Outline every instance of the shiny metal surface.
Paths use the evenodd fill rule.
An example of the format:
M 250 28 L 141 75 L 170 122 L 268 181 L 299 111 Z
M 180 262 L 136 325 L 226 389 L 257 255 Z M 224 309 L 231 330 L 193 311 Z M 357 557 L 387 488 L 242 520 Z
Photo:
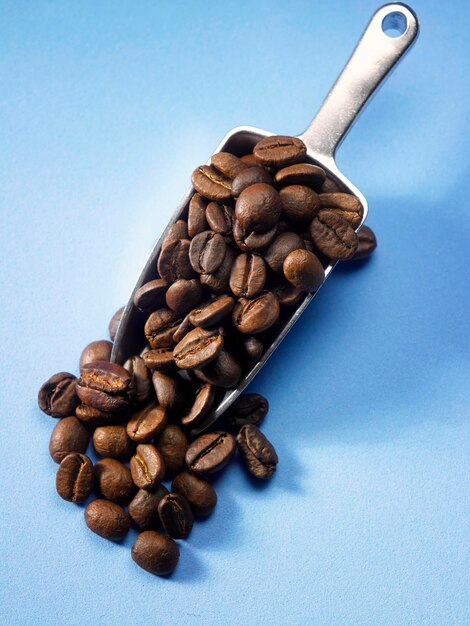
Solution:
M 367 201 L 360 191 L 338 170 L 334 158 L 336 150 L 366 104 L 382 82 L 414 42 L 419 32 L 418 20 L 413 10 L 401 3 L 392 3 L 379 8 L 372 17 L 348 62 L 308 128 L 299 137 L 307 144 L 309 160 L 322 166 L 343 189 L 356 195 L 364 206 L 364 221 L 368 211 Z M 190 188 L 175 212 L 167 228 L 155 245 L 134 288 L 124 312 L 115 340 L 112 356 L 114 362 L 122 363 L 131 355 L 140 353 L 146 344 L 143 329 L 146 317 L 133 306 L 133 294 L 142 284 L 156 277 L 156 262 L 167 231 L 175 220 L 186 217 L 189 200 L 195 189 Z M 217 420 L 257 374 L 318 292 L 308 294 L 298 306 L 293 308 L 292 316 L 283 324 L 275 340 L 266 348 L 262 358 L 244 377 L 235 389 L 227 390 L 215 409 L 193 433 L 201 432 Z M 249 151 L 260 138 L 275 134 L 254 127 L 242 126 L 229 131 L 214 152 L 225 150 L 240 155 Z M 392 24 L 403 30 L 401 36 L 391 36 L 384 31 L 385 26 Z M 325 280 L 329 277 L 335 265 L 334 261 L 325 269 Z

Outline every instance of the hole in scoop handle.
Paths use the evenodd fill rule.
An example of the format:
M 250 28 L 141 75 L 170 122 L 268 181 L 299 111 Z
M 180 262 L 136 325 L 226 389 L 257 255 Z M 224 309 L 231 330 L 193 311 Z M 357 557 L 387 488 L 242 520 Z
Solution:
M 391 3 L 379 8 L 371 19 L 344 69 L 330 91 L 317 114 L 310 125 L 300 137 L 312 152 L 332 159 L 337 148 L 371 96 L 416 39 L 419 31 L 419 21 L 412 9 L 402 3 Z M 402 24 L 402 35 L 391 34 L 388 27 L 389 21 Z

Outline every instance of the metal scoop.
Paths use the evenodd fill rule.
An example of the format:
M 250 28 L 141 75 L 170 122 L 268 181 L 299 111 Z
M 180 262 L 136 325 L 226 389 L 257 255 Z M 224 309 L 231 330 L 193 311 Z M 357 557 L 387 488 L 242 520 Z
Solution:
M 363 221 L 368 213 L 367 201 L 361 193 L 338 169 L 335 162 L 335 151 L 374 92 L 416 39 L 419 29 L 417 15 L 408 7 L 400 2 L 382 6 L 372 17 L 348 62 L 308 128 L 299 136 L 307 146 L 308 161 L 321 166 L 341 189 L 357 196 L 364 208 Z M 187 216 L 188 202 L 195 191 L 192 187 L 183 199 L 167 228 L 156 244 L 136 284 L 122 317 L 117 333 L 112 354 L 112 361 L 123 364 L 131 355 L 139 354 L 144 347 L 145 339 L 143 328 L 146 318 L 133 304 L 134 293 L 144 283 L 157 277 L 156 266 L 162 243 L 170 226 L 177 220 Z M 227 390 L 216 407 L 191 434 L 197 434 L 205 429 L 221 416 L 257 374 L 318 292 L 306 295 L 280 327 L 277 335 L 270 345 L 266 346 L 262 358 L 243 377 L 236 388 Z M 248 153 L 261 138 L 275 134 L 253 127 L 241 126 L 229 131 L 215 151 L 225 151 L 240 155 Z M 336 263 L 332 261 L 325 270 L 325 280 L 329 277 Z

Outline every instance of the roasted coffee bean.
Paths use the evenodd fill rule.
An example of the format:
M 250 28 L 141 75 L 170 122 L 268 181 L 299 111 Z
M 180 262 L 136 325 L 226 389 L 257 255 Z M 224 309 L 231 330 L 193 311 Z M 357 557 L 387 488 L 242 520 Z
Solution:
M 115 503 L 104 499 L 95 499 L 86 506 L 85 513 L 85 520 L 86 524 L 91 531 L 106 539 L 113 541 L 121 541 L 127 534 L 130 528 L 130 519 L 128 514 L 122 507 Z
M 170 536 L 175 539 L 182 539 L 187 537 L 190 533 L 193 527 L 194 519 L 191 507 L 185 497 L 174 493 L 169 493 L 162 498 L 158 506 L 159 517 L 163 527 Z
M 288 254 L 294 250 L 305 248 L 304 240 L 297 233 L 289 232 L 284 232 L 276 237 L 276 238 L 266 251 L 264 254 L 265 261 L 272 271 L 279 273 L 283 271 L 283 263 Z
M 312 220 L 320 208 L 320 200 L 318 194 L 308 187 L 300 185 L 290 185 L 281 189 L 279 193 L 282 203 L 282 215 L 284 219 L 295 224 L 306 224 Z
M 131 550 L 131 556 L 135 563 L 148 572 L 153 574 L 162 576 L 171 574 L 176 567 L 179 557 L 179 550 L 177 544 L 170 538 L 152 530 L 148 530 L 141 533 L 137 538 Z
M 193 427 L 200 423 L 207 415 L 214 405 L 216 395 L 216 391 L 213 385 L 209 384 L 205 384 L 200 387 L 196 394 L 195 399 L 188 413 L 181 420 L 182 424 L 189 427 Z
M 152 492 L 142 489 L 139 490 L 130 503 L 128 507 L 128 511 L 130 516 L 133 521 L 141 530 L 145 530 L 159 528 L 161 524 L 158 512 L 158 505 L 162 498 L 169 493 L 164 485 L 160 485 Z
M 126 425 L 112 425 L 100 426 L 96 428 L 93 434 L 93 446 L 97 453 L 103 457 L 111 458 L 128 461 L 133 454 L 135 449 L 135 443 L 127 436 Z
M 194 370 L 194 374 L 198 379 L 216 386 L 226 388 L 231 388 L 237 385 L 242 376 L 242 369 L 238 360 L 232 354 L 222 349 L 215 359 L 203 368 Z
M 168 375 L 158 371 L 155 371 L 152 375 L 152 380 L 159 405 L 163 409 L 172 410 L 176 411 L 181 407 L 184 401 L 184 395 L 179 378 L 177 377 Z
M 41 387 L 38 393 L 38 404 L 40 409 L 48 415 L 55 418 L 66 417 L 73 414 L 79 402 L 76 391 L 77 378 L 71 374 L 66 372 L 62 372 L 51 376 Z
M 242 427 L 237 437 L 238 447 L 242 458 L 247 468 L 252 475 L 261 479 L 268 479 L 274 474 L 278 461 L 278 457 L 274 448 L 262 432 L 254 424 L 247 424 Z
M 209 226 L 212 231 L 226 237 L 231 237 L 232 233 L 234 217 L 234 209 L 228 205 L 212 202 L 207 206 L 206 213 L 206 218 Z
M 250 167 L 259 165 L 258 164 L 258 162 L 255 157 L 254 154 L 250 153 L 241 157 L 240 158 L 241 161 Z
M 181 428 L 175 424 L 168 424 L 156 441 L 156 445 L 164 460 L 165 468 L 165 478 L 169 479 L 177 473 L 184 467 L 186 450 L 188 446 L 188 440 L 185 434 Z
M 143 354 L 143 359 L 146 366 L 152 371 L 160 371 L 166 373 L 171 373 L 176 372 L 178 368 L 174 358 L 172 349 L 164 348 L 149 350 Z
M 79 363 L 80 368 L 84 365 L 96 361 L 109 361 L 111 356 L 111 352 L 114 344 L 110 341 L 104 340 L 97 340 L 99 341 L 94 341 L 87 345 L 82 352 Z
M 162 481 L 165 474 L 165 469 L 163 457 L 154 445 L 150 444 L 139 444 L 136 450 L 136 454 L 130 459 L 130 467 L 133 481 L 135 485 L 141 489 L 145 489 L 152 490 Z
M 377 246 L 377 242 L 376 237 L 374 233 L 370 228 L 364 225 L 357 231 L 358 243 L 358 247 L 356 252 L 350 260 L 362 260 L 366 258 L 375 250 Z
M 116 312 L 111 319 L 109 323 L 109 327 L 108 327 L 110 339 L 114 342 L 120 322 L 125 309 L 125 307 L 120 307 Z
M 222 295 L 204 303 L 189 313 L 188 320 L 192 326 L 195 326 L 203 328 L 213 326 L 218 323 L 232 311 L 235 301 L 233 298 L 227 295 Z
M 192 183 L 195 189 L 206 198 L 210 200 L 219 201 L 229 200 L 231 193 L 231 183 L 230 179 L 220 173 L 212 167 L 206 165 L 202 165 L 194 170 L 192 176 Z
M 320 189 L 318 191 L 319 194 L 328 193 L 332 193 L 339 192 L 340 190 L 339 186 L 330 178 L 327 177 Z
M 127 504 L 133 497 L 136 490 L 132 480 L 131 473 L 127 467 L 117 460 L 112 458 L 103 458 L 95 464 L 95 489 L 102 497 L 108 500 L 122 504 Z
M 316 190 L 320 189 L 325 181 L 326 177 L 325 171 L 321 167 L 307 163 L 301 163 L 289 166 L 282 169 L 277 172 L 274 178 L 274 182 L 281 187 L 292 185 L 304 185 Z
M 238 197 L 245 189 L 254 184 L 261 183 L 272 185 L 272 178 L 265 168 L 255 165 L 254 167 L 250 167 L 245 169 L 236 176 L 232 181 L 231 191 L 234 197 Z
M 259 141 L 254 147 L 253 152 L 258 162 L 264 165 L 280 168 L 295 164 L 303 161 L 306 155 L 306 147 L 304 143 L 296 137 L 284 136 L 273 136 L 266 137 Z
M 190 241 L 187 239 L 176 239 L 171 241 L 162 248 L 158 261 L 157 266 L 158 271 L 162 279 L 168 284 L 174 283 L 177 279 L 189 279 L 193 277 L 194 273 L 189 262 L 189 257 Z
M 144 284 L 135 292 L 133 300 L 135 306 L 141 311 L 146 313 L 150 313 L 164 306 L 165 302 L 165 296 L 168 285 L 163 279 L 159 278 L 159 279 L 152 280 Z
M 186 335 L 177 345 L 172 352 L 177 366 L 181 369 L 193 369 L 202 367 L 215 358 L 222 349 L 224 344 L 224 338 L 218 329 L 208 330 L 200 328 L 195 328 Z
M 186 471 L 179 473 L 173 480 L 171 488 L 173 492 L 182 496 L 188 501 L 194 514 L 199 517 L 206 517 L 212 512 L 216 505 L 217 501 L 217 495 L 212 485 L 201 477 Z
M 267 291 L 257 296 L 256 298 L 249 300 L 245 298 L 240 298 L 235 305 L 232 314 L 232 320 L 237 330 L 244 334 L 256 334 L 265 331 L 275 323 L 279 317 L 280 309 L 279 301 L 274 293 Z
M 360 224 L 364 213 L 362 205 L 356 196 L 350 194 L 337 192 L 335 193 L 323 193 L 319 195 L 321 206 L 324 209 L 332 210 L 338 213 L 338 215 L 351 224 L 355 229 Z
M 235 258 L 235 252 L 228 248 L 227 248 L 224 259 L 222 263 L 215 273 L 201 274 L 200 277 L 201 284 L 207 287 L 215 294 L 220 295 L 228 291 L 228 287 L 231 268 Z
M 226 251 L 226 243 L 222 235 L 209 231 L 205 231 L 195 236 L 191 242 L 189 253 L 189 259 L 192 267 L 197 273 L 202 274 L 213 273 L 219 268 L 223 261 Z
M 281 213 L 282 204 L 279 194 L 272 186 L 265 183 L 256 183 L 242 191 L 237 200 L 235 210 L 235 216 L 242 229 L 258 232 L 265 232 L 269 230 L 278 223 Z M 251 171 L 250 167 L 247 171 Z
M 93 486 L 93 466 L 91 461 L 86 455 L 79 453 L 70 453 L 63 458 L 59 466 L 56 476 L 56 489 L 59 496 L 65 500 L 77 503 L 85 501 L 91 493 Z
M 117 418 L 115 413 L 106 412 L 84 404 L 80 404 L 75 411 L 75 415 L 83 422 L 93 425 L 108 424 L 112 422 L 115 422 Z
M 219 471 L 229 463 L 235 453 L 236 447 L 235 439 L 228 433 L 224 432 L 213 432 L 204 434 L 192 442 L 186 453 L 186 463 L 189 469 L 195 473 L 200 474 L 209 474 Z
M 150 373 L 143 360 L 140 356 L 132 356 L 124 363 L 124 368 L 128 371 L 132 378 L 132 396 L 135 403 L 139 405 L 143 405 L 151 400 L 153 395 L 153 388 Z
M 167 348 L 173 348 L 175 344 L 173 338 L 175 332 L 181 322 L 181 316 L 167 308 L 162 308 L 153 312 L 146 321 L 144 328 L 145 335 L 152 349 Z
M 166 305 L 178 315 L 183 315 L 190 311 L 195 306 L 201 302 L 202 298 L 202 290 L 200 282 L 196 279 L 187 280 L 179 279 L 169 287 L 166 294 Z
M 180 324 L 175 331 L 173 335 L 173 341 L 175 345 L 191 330 L 194 328 L 189 318 L 190 314 L 187 314 L 183 319 Z
M 226 152 L 217 152 L 211 158 L 211 165 L 227 178 L 232 179 L 236 177 L 239 173 L 247 168 L 246 164 L 233 154 Z
M 231 428 L 238 429 L 245 425 L 250 424 L 258 426 L 269 411 L 269 404 L 266 398 L 259 394 L 253 393 L 247 393 L 239 396 L 224 415 L 224 422 Z
M 358 246 L 358 239 L 354 230 L 348 222 L 343 219 L 334 211 L 321 210 L 315 218 L 311 221 L 310 229 L 312 240 L 321 252 L 331 259 L 345 260 L 354 256 Z
M 180 219 L 175 222 L 169 227 L 164 239 L 162 243 L 162 248 L 169 244 L 170 242 L 181 239 L 185 240 L 188 239 L 188 232 L 187 223 L 183 220 Z
M 231 289 L 235 296 L 242 297 L 252 298 L 256 296 L 261 292 L 265 285 L 266 279 L 266 265 L 262 257 L 257 255 L 244 253 L 237 257 L 232 267 L 229 284 Z
M 80 374 L 80 378 L 76 387 L 78 396 L 83 403 L 103 411 L 111 413 L 115 413 L 127 408 L 130 402 L 132 390 L 132 379 L 128 372 L 124 368 L 117 364 L 101 361 L 96 362 L 84 365 L 81 369 Z
M 195 193 L 192 197 L 189 203 L 188 214 L 188 235 L 190 239 L 199 233 L 209 229 L 206 218 L 206 208 L 207 202 L 199 193 Z
M 51 434 L 49 446 L 49 451 L 52 458 L 56 463 L 60 463 L 69 453 L 84 453 L 88 447 L 89 437 L 88 431 L 81 421 L 76 416 L 70 416 L 62 419 L 55 426 Z
M 264 351 L 263 343 L 258 339 L 254 337 L 251 336 L 243 338 L 242 342 L 243 348 L 250 362 L 257 363 L 255 362 L 259 361 Z
M 269 230 L 265 232 L 257 232 L 243 229 L 235 219 L 233 233 L 235 242 L 242 251 L 249 252 L 260 252 L 269 246 L 275 238 L 277 233 L 277 225 L 274 226 Z
M 127 434 L 132 440 L 140 443 L 147 442 L 154 438 L 164 429 L 167 421 L 167 415 L 164 408 L 155 404 L 151 404 L 134 414 L 127 424 Z
M 296 287 L 287 281 L 287 280 L 280 283 L 273 288 L 273 291 L 278 298 L 280 305 L 285 306 L 293 306 L 297 304 L 304 294 L 304 293 L 300 288 Z
M 313 253 L 303 249 L 292 251 L 287 257 L 283 264 L 284 275 L 291 284 L 307 292 L 314 292 L 320 287 L 324 280 L 325 276 L 324 270 L 319 260 Z

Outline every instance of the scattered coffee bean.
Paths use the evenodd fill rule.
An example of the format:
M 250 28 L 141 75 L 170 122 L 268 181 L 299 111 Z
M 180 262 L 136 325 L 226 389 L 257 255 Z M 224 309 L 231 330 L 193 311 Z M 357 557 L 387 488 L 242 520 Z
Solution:
M 175 222 L 169 227 L 162 244 L 162 248 L 166 246 L 170 243 L 176 240 L 188 240 L 188 232 L 187 223 L 183 220 L 180 219 Z
M 158 507 L 159 516 L 163 527 L 170 536 L 175 539 L 182 539 L 187 537 L 192 530 L 194 519 L 191 507 L 185 497 L 174 493 L 169 493 L 160 500 Z
M 207 202 L 199 193 L 195 193 L 192 197 L 189 203 L 188 214 L 188 235 L 190 239 L 194 238 L 197 234 L 209 229 L 206 218 L 206 210 Z
M 292 185 L 304 185 L 309 187 L 316 191 L 321 188 L 326 178 L 325 171 L 320 167 L 306 163 L 301 163 L 289 166 L 282 169 L 277 172 L 274 178 L 274 182 L 281 187 Z
M 202 301 L 202 289 L 199 280 L 194 279 L 188 280 L 179 279 L 168 288 L 166 295 L 166 304 L 172 311 L 178 315 L 184 315 Z
M 55 418 L 66 417 L 74 414 L 75 409 L 79 402 L 76 390 L 77 378 L 71 374 L 66 372 L 62 372 L 51 376 L 41 387 L 38 394 L 38 400 L 39 408 L 48 415 Z
M 243 229 L 237 220 L 235 220 L 234 225 L 233 234 L 235 242 L 242 251 L 249 252 L 260 252 L 270 245 L 275 238 L 277 233 L 278 228 L 277 224 L 269 230 L 265 232 L 258 232 L 248 229 Z
M 232 313 L 232 319 L 235 326 L 238 331 L 244 334 L 254 334 L 265 331 L 275 323 L 279 317 L 280 309 L 279 302 L 274 293 L 267 291 L 262 293 L 253 299 L 240 298 L 237 302 Z
M 224 415 L 224 422 L 231 428 L 238 429 L 245 425 L 250 424 L 258 426 L 269 411 L 269 404 L 266 398 L 259 394 L 253 393 L 247 393 L 239 396 Z
M 317 290 L 323 282 L 325 277 L 324 270 L 318 258 L 310 251 L 302 250 L 295 250 L 288 255 L 285 260 L 283 266 L 284 275 L 290 283 L 304 291 L 313 292 Z
M 85 513 L 85 520 L 86 524 L 91 531 L 106 539 L 113 541 L 121 541 L 127 534 L 130 528 L 130 520 L 129 516 L 123 508 L 117 504 L 104 499 L 95 499 L 86 506 Z
M 165 296 L 168 285 L 163 279 L 160 278 L 149 281 L 136 290 L 133 300 L 135 307 L 141 311 L 146 313 L 150 313 L 164 306 L 165 302 Z
M 165 469 L 163 457 L 154 445 L 150 444 L 139 444 L 136 450 L 136 454 L 130 459 L 130 468 L 134 484 L 141 489 L 153 489 L 162 481 L 165 473 Z
M 93 445 L 96 452 L 103 457 L 107 457 L 122 460 L 128 461 L 133 454 L 135 449 L 135 443 L 127 436 L 126 425 L 114 425 L 101 426 L 97 427 L 93 434 Z
M 131 473 L 127 467 L 117 460 L 113 458 L 106 458 L 99 460 L 94 466 L 95 482 L 96 492 L 106 499 L 121 504 L 127 504 L 132 498 L 136 490 L 132 480 Z
M 222 235 L 209 231 L 204 231 L 194 237 L 191 242 L 189 253 L 189 258 L 192 268 L 199 274 L 206 274 L 215 272 L 220 266 L 224 258 L 226 250 L 226 243 Z
M 152 349 L 169 348 L 173 348 L 175 344 L 173 338 L 174 334 L 181 322 L 181 317 L 176 313 L 167 308 L 162 308 L 155 311 L 150 315 L 145 324 L 144 331 L 146 337 Z
M 81 375 L 76 387 L 78 397 L 83 403 L 100 410 L 110 413 L 116 413 L 128 407 L 131 399 L 131 387 L 132 379 L 128 372 L 121 366 L 107 362 L 101 361 L 87 364 L 82 367 L 80 373 Z
M 157 370 L 166 373 L 176 372 L 178 368 L 175 361 L 172 350 L 168 348 L 159 348 L 161 349 L 150 350 L 144 353 L 143 358 L 145 365 L 152 371 Z
M 252 185 L 259 183 L 264 183 L 270 185 L 272 184 L 272 178 L 265 168 L 259 166 L 255 166 L 244 169 L 232 180 L 231 189 L 233 197 L 238 197 L 243 191 Z
M 85 501 L 91 493 L 93 486 L 93 478 L 94 474 L 92 462 L 86 455 L 79 453 L 70 453 L 62 459 L 57 472 L 56 479 L 56 490 L 62 499 L 76 503 Z
M 182 424 L 189 427 L 193 427 L 200 423 L 207 415 L 210 411 L 215 402 L 216 392 L 214 386 L 210 384 L 205 384 L 200 387 L 196 394 L 195 399 L 189 411 L 181 420 Z
M 177 345 L 173 351 L 173 356 L 178 367 L 182 369 L 193 369 L 202 367 L 215 358 L 222 349 L 224 344 L 224 337 L 218 329 L 208 330 L 201 328 L 195 328 L 186 335 Z
M 164 485 L 158 485 L 155 490 L 151 492 L 144 489 L 140 489 L 129 504 L 128 509 L 129 514 L 134 523 L 142 530 L 144 530 L 160 528 L 161 524 L 158 512 L 158 506 L 162 498 L 169 493 Z
M 272 186 L 265 183 L 256 183 L 243 190 L 237 200 L 235 210 L 235 217 L 241 228 L 258 232 L 266 232 L 277 224 L 280 218 L 282 205 L 280 196 L 276 190 Z
M 222 349 L 215 359 L 201 369 L 195 369 L 194 374 L 198 379 L 222 388 L 231 388 L 236 386 L 242 377 L 242 369 L 239 361 L 230 353 Z
M 306 147 L 304 143 L 296 137 L 282 136 L 271 136 L 260 140 L 254 147 L 253 152 L 258 162 L 264 165 L 280 168 L 301 162 L 305 158 L 306 152 Z
M 84 453 L 87 448 L 89 440 L 88 430 L 80 420 L 74 416 L 70 416 L 62 419 L 57 423 L 52 432 L 49 445 L 49 451 L 52 458 L 56 463 L 60 463 L 69 453 Z
M 266 264 L 262 257 L 252 254 L 243 253 L 236 258 L 231 270 L 230 279 L 230 287 L 235 296 L 239 297 L 252 298 L 256 296 L 261 292 L 265 285 L 266 279 Z
M 235 252 L 230 249 L 227 249 L 221 265 L 214 273 L 202 274 L 200 277 L 201 283 L 208 288 L 215 294 L 219 295 L 222 294 L 228 290 L 229 278 L 232 265 L 235 258 Z
M 327 210 L 321 210 L 311 223 L 310 229 L 312 240 L 321 252 L 331 259 L 345 260 L 354 256 L 358 246 L 358 239 L 354 230 L 348 222 L 339 216 L 336 212 Z
M 355 255 L 349 259 L 354 261 L 358 260 L 362 260 L 366 258 L 375 250 L 377 246 L 377 242 L 376 237 L 374 233 L 370 228 L 363 224 L 357 233 L 358 241 L 358 245 Z
M 193 277 L 194 273 L 189 262 L 189 255 L 190 241 L 187 239 L 174 239 L 162 247 L 157 266 L 160 277 L 170 285 L 178 279 L 189 279 Z
M 108 424 L 116 421 L 117 417 L 115 413 L 106 412 L 95 408 L 85 404 L 80 404 L 75 411 L 76 416 L 82 421 L 91 425 L 95 425 Z
M 131 391 L 134 402 L 138 405 L 142 405 L 150 401 L 153 395 L 153 388 L 150 373 L 143 360 L 140 356 L 132 356 L 125 362 L 124 367 L 129 373 L 132 378 L 132 391 Z
M 155 404 L 151 404 L 134 414 L 127 424 L 127 433 L 130 439 L 139 443 L 148 442 L 159 434 L 165 426 L 167 421 L 167 415 L 164 408 Z
M 238 435 L 237 440 L 240 453 L 245 464 L 250 473 L 254 476 L 261 479 L 268 479 L 274 474 L 278 461 L 278 457 L 273 446 L 259 429 L 254 424 L 247 424 L 242 427 Z
M 231 193 L 231 181 L 225 176 L 210 166 L 202 165 L 195 169 L 192 175 L 192 183 L 195 189 L 202 195 L 210 200 L 219 201 L 229 200 Z
M 236 177 L 239 173 L 247 168 L 246 164 L 233 154 L 226 152 L 217 152 L 211 158 L 211 165 L 227 178 L 232 179 Z
M 220 471 L 227 465 L 235 453 L 236 447 L 235 439 L 229 433 L 221 432 L 206 433 L 191 443 L 186 453 L 186 464 L 191 471 L 200 474 L 208 474 Z
M 183 319 L 179 325 L 176 329 L 172 337 L 175 345 L 191 330 L 195 327 L 193 325 L 190 321 L 190 313 L 183 318 Z
M 143 569 L 153 574 L 162 576 L 171 574 L 176 567 L 179 557 L 179 550 L 177 545 L 172 539 L 153 530 L 147 530 L 138 535 L 131 551 L 132 560 Z
M 156 441 L 156 445 L 160 453 L 164 460 L 165 470 L 165 478 L 169 479 L 181 470 L 184 466 L 185 460 L 185 456 L 188 446 L 188 440 L 183 430 L 175 424 L 168 424 Z
M 120 322 L 125 309 L 125 307 L 120 307 L 116 312 L 110 320 L 108 330 L 109 330 L 109 334 L 111 341 L 114 341 L 115 339 Z
M 213 202 L 207 206 L 206 213 L 206 217 L 208 224 L 212 231 L 226 237 L 231 237 L 233 228 L 234 214 L 233 208 L 224 204 L 223 205 Z
M 276 237 L 276 238 L 266 251 L 264 255 L 264 259 L 271 270 L 278 273 L 283 271 L 283 262 L 290 252 L 300 249 L 305 248 L 304 241 L 299 234 L 291 232 L 284 232 Z
M 89 343 L 82 352 L 79 363 L 80 368 L 84 365 L 96 361 L 109 361 L 110 359 L 113 346 L 112 342 L 105 340 L 99 340 Z
M 219 323 L 224 318 L 231 313 L 235 303 L 235 300 L 231 297 L 227 295 L 222 295 L 211 300 L 201 305 L 189 313 L 188 320 L 191 325 L 203 328 L 209 327 Z
M 152 381 L 160 408 L 168 410 L 176 410 L 180 408 L 184 401 L 184 396 L 182 391 L 179 377 L 171 376 L 158 371 L 155 371 L 152 375 Z
M 311 221 L 318 211 L 320 207 L 320 198 L 313 190 L 308 187 L 300 185 L 290 185 L 281 189 L 279 193 L 282 203 L 282 215 L 285 220 L 294 224 L 307 224 Z
M 195 516 L 202 517 L 206 517 L 212 512 L 216 505 L 217 501 L 217 495 L 212 485 L 201 477 L 187 471 L 184 471 L 177 475 L 172 482 L 171 488 L 173 492 L 182 496 L 188 501 Z
M 363 215 L 363 208 L 358 198 L 350 194 L 337 192 L 333 193 L 324 193 L 320 194 L 319 198 L 322 208 L 334 211 L 341 217 L 348 222 L 355 228 L 360 225 Z

